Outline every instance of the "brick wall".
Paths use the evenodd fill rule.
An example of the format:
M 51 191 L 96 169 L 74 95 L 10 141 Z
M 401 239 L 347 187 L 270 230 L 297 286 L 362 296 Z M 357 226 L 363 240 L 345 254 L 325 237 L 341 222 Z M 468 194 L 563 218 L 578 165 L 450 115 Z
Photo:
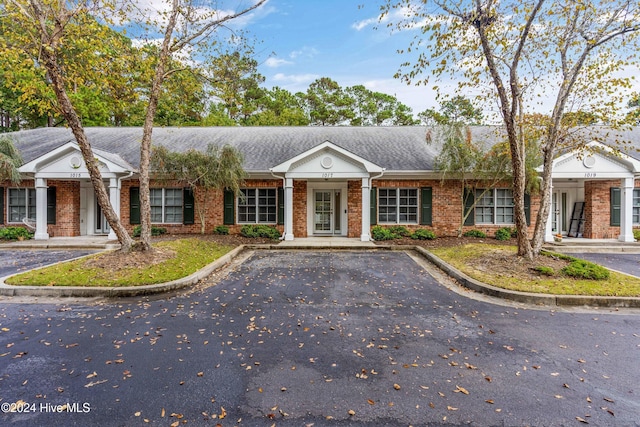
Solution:
M 190 225 L 178 224 L 154 224 L 155 226 L 166 228 L 168 234 L 197 234 L 201 232 L 202 222 L 204 219 L 204 230 L 205 234 L 210 234 L 218 225 L 223 225 L 224 205 L 224 193 L 220 190 L 210 190 L 206 191 L 201 188 L 196 188 L 194 195 L 194 224 Z M 131 187 L 139 187 L 139 183 L 136 179 L 122 182 L 121 205 L 121 220 L 124 225 L 131 233 L 135 225 L 130 224 L 130 212 L 129 208 Z M 274 179 L 272 180 L 246 180 L 244 188 L 273 188 L 282 187 L 282 181 Z M 150 181 L 150 188 L 181 188 L 185 186 L 177 182 L 164 182 Z M 239 233 L 243 224 L 237 224 L 233 225 L 228 225 L 230 233 L 235 234 Z M 282 233 L 283 231 L 283 226 L 276 226 Z
M 293 192 L 293 231 L 294 237 L 306 237 L 308 232 L 307 225 L 307 216 L 309 207 L 307 207 L 307 181 L 301 180 L 294 180 L 293 185 L 294 185 Z
M 584 237 L 596 239 L 614 239 L 618 237 L 621 231 L 619 226 L 610 226 L 610 189 L 613 187 L 619 188 L 621 185 L 620 180 L 609 180 L 607 181 L 587 181 L 584 183 L 585 197 L 585 214 Z M 634 186 L 640 188 L 640 181 L 635 181 Z
M 47 186 L 56 188 L 56 224 L 48 224 L 48 233 L 50 237 L 72 237 L 80 235 L 80 181 L 58 181 L 48 180 Z
M 432 226 L 413 224 L 400 224 L 411 230 L 422 228 L 430 229 L 438 236 L 457 236 L 463 213 L 462 189 L 459 181 L 448 180 L 443 183 L 439 180 L 374 180 L 373 186 L 379 188 L 411 188 L 432 187 Z M 479 229 L 490 235 L 494 235 L 496 231 L 505 225 L 483 225 L 463 226 L 463 232 L 473 229 Z M 532 233 L 535 225 L 535 220 L 539 207 L 539 200 L 538 196 L 531 196 L 531 219 L 532 223 L 529 227 L 529 232 Z
M 348 233 L 347 237 L 358 238 L 362 235 L 362 220 L 361 216 L 362 210 L 362 180 L 352 180 L 348 182 L 347 198 L 348 220 Z

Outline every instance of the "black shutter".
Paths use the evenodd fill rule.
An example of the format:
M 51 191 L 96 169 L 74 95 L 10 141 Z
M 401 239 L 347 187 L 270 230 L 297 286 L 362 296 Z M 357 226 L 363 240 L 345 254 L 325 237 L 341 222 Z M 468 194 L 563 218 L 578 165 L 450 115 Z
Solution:
M 420 225 L 432 225 L 432 187 L 422 187 L 421 190 L 421 208 Z
M 530 206 L 531 202 L 531 198 L 529 194 L 525 193 L 524 198 L 524 205 L 526 221 L 528 226 L 531 224 L 531 211 Z
M 616 188 L 612 187 L 610 190 L 610 226 L 620 226 L 621 197 L 621 192 L 620 188 Z
M 141 224 L 140 199 L 140 191 L 139 187 L 130 187 L 130 199 L 129 208 L 130 224 Z
M 223 217 L 223 225 L 233 225 L 235 222 L 235 196 L 234 192 L 228 189 L 224 189 L 224 200 L 223 204 L 224 208 Z
M 47 187 L 47 224 L 56 224 L 56 187 Z
M 464 215 L 469 215 L 465 218 L 464 223 L 465 226 L 470 226 L 475 224 L 475 211 L 474 207 L 475 201 L 475 195 L 473 189 L 464 189 L 464 201 L 463 199 L 464 206 Z
M 376 187 L 372 187 L 370 191 L 370 225 L 376 225 L 377 223 L 377 189 Z
M 183 190 L 183 224 L 188 225 L 194 224 L 194 195 L 192 187 L 184 187 Z
M 4 224 L 5 223 L 4 208 L 4 187 L 0 187 L 0 224 Z
M 278 225 L 282 225 L 284 224 L 285 216 L 285 202 L 284 189 L 283 187 L 279 187 L 278 189 L 277 187 L 277 202 L 278 206 L 277 215 L 277 223 Z

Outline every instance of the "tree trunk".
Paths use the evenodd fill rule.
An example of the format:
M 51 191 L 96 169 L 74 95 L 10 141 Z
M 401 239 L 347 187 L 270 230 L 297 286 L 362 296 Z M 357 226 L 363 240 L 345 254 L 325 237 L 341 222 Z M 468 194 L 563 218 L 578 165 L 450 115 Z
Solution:
M 108 194 L 103 182 L 101 174 L 90 144 L 87 138 L 80 120 L 67 94 L 62 76 L 58 66 L 56 55 L 43 48 L 42 52 L 44 60 L 44 64 L 51 80 L 53 89 L 63 114 L 71 129 L 81 150 L 94 190 L 98 202 L 109 224 L 116 234 L 121 245 L 121 250 L 126 252 L 130 251 L 133 245 L 134 241 L 122 225 L 110 202 Z
M 177 0 L 174 0 L 171 13 L 165 31 L 164 38 L 161 49 L 153 80 L 143 128 L 143 134 L 140 151 L 140 197 L 141 219 L 141 250 L 151 250 L 150 187 L 149 181 L 151 142 L 154 121 L 161 89 L 165 76 L 165 69 L 170 53 L 170 44 L 173 31 L 175 27 L 179 9 Z

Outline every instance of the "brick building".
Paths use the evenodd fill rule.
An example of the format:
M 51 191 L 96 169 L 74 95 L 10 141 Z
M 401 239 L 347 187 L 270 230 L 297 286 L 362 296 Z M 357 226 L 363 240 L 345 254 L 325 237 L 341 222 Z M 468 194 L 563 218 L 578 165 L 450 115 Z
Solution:
M 169 233 L 199 233 L 202 227 L 209 234 L 217 225 L 226 225 L 235 233 L 245 224 L 266 224 L 278 227 L 286 240 L 310 236 L 346 236 L 369 240 L 372 225 L 401 225 L 411 228 L 428 228 L 440 236 L 455 235 L 465 211 L 460 181 L 443 180 L 433 163 L 439 149 L 426 143 L 427 128 L 421 127 L 215 127 L 211 128 L 156 128 L 153 134 L 153 143 L 177 151 L 192 149 L 203 150 L 210 144 L 235 146 L 243 155 L 248 178 L 243 189 L 244 197 L 224 191 L 191 190 L 182 183 L 151 181 L 152 222 L 166 228 Z M 0 209 L 4 226 L 21 225 L 26 218 L 36 223 L 35 238 L 107 234 L 115 238 L 98 206 L 81 154 L 70 131 L 62 128 L 45 128 L 10 133 L 25 161 L 20 170 L 25 180 L 20 184 L 0 183 Z M 599 150 L 586 154 L 568 153 L 556 158 L 553 175 L 553 204 L 545 238 L 552 241 L 554 234 L 591 238 L 615 238 L 633 242 L 632 226 L 640 224 L 640 189 L 636 190 L 635 178 L 640 172 L 640 161 L 631 155 L 610 153 L 603 137 L 603 142 L 590 144 Z M 137 171 L 141 128 L 87 128 L 87 133 L 112 203 L 124 224 L 131 229 L 139 222 L 139 191 Z M 508 183 L 485 192 L 478 183 L 473 193 L 476 202 L 465 224 L 465 229 L 480 229 L 491 234 L 501 227 L 513 225 L 513 199 Z M 474 127 L 473 138 L 490 144 L 497 140 L 495 127 Z M 528 215 L 533 219 L 537 213 L 538 199 L 534 196 L 527 199 Z M 621 136 L 640 146 L 640 135 L 634 129 Z

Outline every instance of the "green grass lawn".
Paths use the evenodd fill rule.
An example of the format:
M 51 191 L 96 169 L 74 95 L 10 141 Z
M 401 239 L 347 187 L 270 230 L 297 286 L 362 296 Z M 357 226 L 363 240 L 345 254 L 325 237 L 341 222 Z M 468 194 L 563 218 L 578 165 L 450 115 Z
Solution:
M 640 296 L 640 278 L 630 276 L 612 271 L 608 279 L 599 280 L 577 279 L 565 275 L 558 271 L 552 276 L 530 272 L 529 267 L 543 267 L 550 263 L 551 258 L 543 254 L 524 269 L 527 273 L 519 272 L 515 265 L 516 247 L 484 244 L 471 244 L 454 247 L 429 249 L 432 253 L 472 278 L 487 284 L 506 289 L 525 292 L 561 295 L 616 296 Z M 509 251 L 514 258 L 511 262 L 512 271 L 506 273 L 497 269 L 479 269 L 471 266 L 476 261 L 487 255 L 491 251 Z M 505 268 L 510 265 L 505 263 Z
M 117 252 L 97 254 L 89 257 L 19 274 L 5 281 L 12 285 L 47 286 L 91 286 L 114 287 L 147 285 L 167 282 L 188 276 L 232 250 L 232 246 L 222 246 L 214 242 L 192 238 L 158 242 L 153 246 L 159 254 L 164 254 L 159 262 L 152 264 L 147 256 L 140 253 L 122 254 Z

